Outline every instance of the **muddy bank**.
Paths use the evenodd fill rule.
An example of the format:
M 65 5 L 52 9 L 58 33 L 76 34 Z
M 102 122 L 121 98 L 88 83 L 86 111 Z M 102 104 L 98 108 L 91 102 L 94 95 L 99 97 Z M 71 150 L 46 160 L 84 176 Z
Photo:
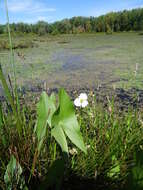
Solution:
M 113 88 L 106 86 L 103 85 L 101 86 L 89 88 L 85 87 L 78 88 L 80 87 L 73 87 L 69 88 L 65 87 L 65 88 L 67 92 L 71 97 L 72 99 L 76 98 L 77 95 L 84 92 L 90 95 L 91 93 L 94 94 L 95 98 L 96 98 L 97 102 L 103 102 L 105 105 L 107 102 L 107 98 L 108 96 L 110 100 L 114 100 L 119 107 L 122 108 L 130 106 L 137 107 L 143 107 L 143 90 L 138 89 L 134 88 L 127 90 L 120 88 L 113 89 Z M 35 94 L 40 95 L 40 94 L 44 89 L 49 95 L 53 92 L 57 94 L 60 88 L 46 88 L 43 83 L 43 86 L 31 87 L 29 90 L 24 88 L 22 93 L 26 94 L 27 90 L 28 91 Z
M 127 108 L 130 106 L 132 106 L 134 108 L 142 108 L 143 106 L 143 90 L 138 89 L 134 88 L 127 90 L 120 88 L 113 89 L 113 88 L 106 86 L 102 86 L 104 85 L 101 86 L 89 88 L 87 87 L 80 87 L 82 88 L 77 87 L 73 87 L 69 88 L 70 87 L 64 87 L 68 94 L 71 96 L 72 100 L 74 100 L 78 95 L 79 94 L 84 92 L 88 94 L 90 97 L 90 94 L 94 94 L 95 99 L 96 97 L 97 102 L 103 103 L 106 106 L 108 102 L 107 98 L 108 99 L 113 100 L 117 106 L 121 109 Z M 35 98 L 39 97 L 42 91 L 46 91 L 49 95 L 54 92 L 55 93 L 57 94 L 60 88 L 47 88 L 46 84 L 44 83 L 43 83 L 36 86 L 29 86 L 23 87 L 18 89 L 19 95 L 26 98 L 30 97 L 30 99 L 35 97 Z M 4 99 L 4 93 L 2 87 L 0 87 L 0 100 L 3 101 Z

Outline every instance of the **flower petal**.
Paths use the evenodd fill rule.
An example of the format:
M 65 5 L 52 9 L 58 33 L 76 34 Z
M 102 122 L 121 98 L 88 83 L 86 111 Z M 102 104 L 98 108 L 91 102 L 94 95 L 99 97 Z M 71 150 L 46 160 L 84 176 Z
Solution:
M 81 93 L 79 97 L 79 98 L 83 100 L 87 100 L 88 98 L 87 94 L 85 93 Z
M 81 103 L 79 98 L 76 98 L 74 101 L 74 105 L 78 107 L 81 107 Z
M 86 99 L 84 102 L 83 100 L 81 107 L 84 108 L 88 105 L 88 101 Z

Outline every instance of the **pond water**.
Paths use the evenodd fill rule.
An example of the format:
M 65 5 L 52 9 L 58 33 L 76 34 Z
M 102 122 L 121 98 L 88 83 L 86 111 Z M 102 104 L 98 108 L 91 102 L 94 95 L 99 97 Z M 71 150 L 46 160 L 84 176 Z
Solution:
M 34 48 L 22 49 L 15 50 L 15 62 L 17 74 L 18 82 L 20 86 L 34 85 L 44 83 L 46 82 L 49 88 L 57 87 L 61 87 L 61 86 L 69 88 L 76 87 L 86 87 L 91 88 L 100 85 L 107 85 L 111 86 L 114 85 L 122 87 L 125 86 L 133 86 L 137 84 L 140 88 L 143 86 L 142 82 L 143 80 L 142 75 L 143 77 L 143 45 L 143 37 L 135 33 L 127 33 L 123 34 L 106 35 L 104 34 L 96 35 L 98 34 L 84 35 L 64 35 L 56 37 L 39 37 L 36 42 L 36 46 Z M 9 55 L 5 56 L 7 52 L 0 52 L 4 54 L 1 58 L 1 62 L 3 67 L 6 74 L 11 73 L 11 69 L 9 61 Z M 139 72 L 137 77 L 136 84 L 132 82 L 131 78 L 135 79 L 134 78 L 134 71 L 137 63 L 139 63 Z M 18 54 L 23 54 L 24 58 L 22 59 Z

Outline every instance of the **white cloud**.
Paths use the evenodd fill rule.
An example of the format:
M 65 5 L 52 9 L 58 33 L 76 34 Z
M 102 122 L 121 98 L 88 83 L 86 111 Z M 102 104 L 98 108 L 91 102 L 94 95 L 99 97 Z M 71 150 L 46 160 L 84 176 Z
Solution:
M 37 16 L 33 17 L 29 17 L 25 19 L 24 20 L 25 23 L 33 24 L 39 21 L 44 21 L 50 23 L 54 22 L 54 18 L 51 16 Z M 17 19 L 17 20 L 14 21 L 16 22 L 22 22 L 22 20 L 21 19 Z
M 51 16 L 46 16 L 48 17 L 44 16 L 39 16 L 39 18 L 38 16 L 36 20 L 39 21 L 46 21 L 50 23 L 51 22 L 53 22 L 53 17 Z
M 55 12 L 57 10 L 53 8 L 33 8 L 35 9 L 31 9 L 30 12 L 32 13 L 36 13 L 49 12 Z
M 56 10 L 56 9 L 51 7 L 47 7 L 47 5 L 43 3 L 37 2 L 36 2 L 33 0 L 27 0 L 19 1 L 19 2 L 16 0 L 11 0 L 8 4 L 8 8 L 10 12 L 16 13 L 19 12 L 34 13 L 40 13 L 51 12 L 55 12 Z
M 43 16 L 39 16 L 38 19 L 40 21 L 46 21 L 47 19 L 47 17 Z

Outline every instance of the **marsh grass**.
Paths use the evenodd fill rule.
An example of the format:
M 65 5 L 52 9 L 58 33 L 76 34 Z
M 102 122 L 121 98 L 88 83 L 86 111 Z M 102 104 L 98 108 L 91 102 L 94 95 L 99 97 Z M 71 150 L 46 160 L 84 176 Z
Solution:
M 13 45 L 13 49 L 20 49 L 29 48 L 33 48 L 34 47 L 34 43 L 33 42 L 28 40 L 29 41 L 22 40 L 20 41 L 14 42 Z M 5 40 L 1 40 L 0 43 L 0 50 L 10 50 L 9 42 L 8 42 Z
M 90 105 L 85 109 L 77 110 L 78 119 L 80 123 L 82 132 L 87 147 L 88 155 L 84 155 L 81 151 L 77 150 L 77 154 L 70 155 L 70 162 L 68 163 L 68 167 L 73 174 L 78 176 L 81 178 L 96 179 L 98 184 L 98 178 L 104 177 L 104 180 L 109 179 L 114 182 L 120 181 L 122 185 L 126 183 L 131 169 L 136 163 L 134 155 L 137 150 L 142 150 L 143 135 L 142 114 L 142 110 L 134 110 L 131 108 L 123 112 L 118 112 L 114 104 L 110 105 L 103 107 L 103 105 L 96 102 L 95 98 L 91 97 Z M 28 184 L 28 176 L 31 175 L 31 168 L 36 147 L 37 147 L 35 138 L 33 135 L 33 128 L 35 123 L 36 115 L 34 110 L 24 104 L 23 105 L 23 109 L 21 110 L 23 134 L 20 138 L 15 128 L 15 118 L 9 110 L 6 114 L 2 113 L 2 119 L 0 145 L 1 170 L 0 180 L 1 188 L 5 190 L 5 186 L 3 179 L 7 164 L 11 154 L 15 155 L 23 169 L 23 173 L 26 183 L 31 190 L 34 185 L 33 181 L 37 181 L 36 187 L 37 186 L 43 183 L 47 173 L 54 160 L 60 158 L 60 149 L 56 145 L 54 140 L 49 137 L 45 143 L 45 147 L 42 151 L 35 167 L 34 173 Z M 65 179 L 69 181 L 68 174 L 68 170 L 65 174 Z M 6 106 L 4 103 L 1 108 Z M 5 109 L 1 109 L 3 113 L 6 108 Z M 112 109 L 108 109 L 111 105 Z M 55 152 L 54 146 L 56 149 L 56 155 Z M 72 189 L 72 184 L 69 183 Z M 71 143 L 71 150 L 73 146 Z
M 7 81 L 2 68 L 0 64 L 0 78 L 4 91 L 6 99 L 0 105 L 0 164 L 0 189 L 15 189 L 19 188 L 22 189 L 27 189 L 26 185 L 30 186 L 31 180 L 34 176 L 36 180 L 41 177 L 38 176 L 42 176 L 41 173 L 47 173 L 46 168 L 50 167 L 50 165 L 55 159 L 55 151 L 51 145 L 54 145 L 54 141 L 50 139 L 50 143 L 44 145 L 44 150 L 42 150 L 42 161 L 38 161 L 34 160 L 35 158 L 35 152 L 37 148 L 37 141 L 33 132 L 35 124 L 35 120 L 36 114 L 33 114 L 33 111 L 27 106 L 25 102 L 21 104 L 18 92 L 17 84 L 16 69 L 14 61 L 14 55 L 11 34 L 9 24 L 9 20 L 7 4 L 7 0 L 5 0 L 6 13 L 7 17 L 7 23 L 9 43 L 8 48 L 11 54 L 10 59 L 14 81 L 11 81 L 10 76 L 8 81 Z M 19 178 L 21 178 L 21 171 L 18 175 L 18 169 L 13 169 L 19 165 L 20 163 L 19 167 L 23 167 L 21 169 L 24 176 L 24 181 L 19 183 Z M 18 163 L 14 166 L 10 165 L 8 167 L 8 163 L 14 164 L 15 160 Z M 8 174 L 9 175 L 5 174 L 7 169 Z M 48 152 L 46 149 L 48 146 Z M 54 153 L 50 153 L 54 150 Z M 34 162 L 34 167 L 32 166 Z M 14 177 L 16 179 L 11 179 Z
M 143 129 L 139 119 L 141 112 L 133 110 L 133 108 L 119 113 L 115 106 L 112 106 L 112 109 L 108 107 L 104 107 L 95 101 L 94 103 L 90 104 L 90 107 L 83 111 L 83 109 L 79 115 L 79 119 L 81 123 L 82 132 L 84 137 L 85 137 L 85 141 L 88 147 L 88 154 L 86 155 L 76 154 L 74 164 L 73 168 L 78 172 L 86 176 L 90 177 L 94 177 L 95 171 L 100 175 L 102 174 L 107 175 L 110 169 L 116 166 L 117 162 L 120 163 L 120 167 L 125 171 L 121 171 L 121 175 L 127 174 L 128 163 L 130 164 L 132 158 L 132 154 L 135 150 L 137 146 L 142 144 L 143 136 L 142 138 L 143 133 Z M 111 159 L 114 157 L 114 161 Z
M 72 172 L 81 179 L 92 179 L 96 181 L 95 184 L 100 180 L 106 183 L 109 180 L 114 187 L 107 187 L 110 189 L 114 188 L 121 189 L 126 189 L 136 187 L 136 189 L 142 189 L 142 174 L 139 168 L 142 168 L 142 161 L 136 168 L 137 160 L 142 160 L 140 153 L 140 158 L 137 152 L 142 152 L 143 134 L 142 110 L 136 110 L 131 107 L 128 107 L 128 110 L 121 111 L 116 108 L 116 103 L 114 106 L 114 101 L 106 106 L 96 101 L 96 99 L 90 96 L 91 100 L 89 107 L 83 110 L 78 110 L 77 114 L 80 122 L 88 153 L 85 155 L 78 151 L 78 153 L 71 156 L 71 164 Z M 133 176 L 129 179 L 130 174 Z M 120 184 L 119 186 L 118 181 Z M 131 172 L 134 171 L 134 173 Z

